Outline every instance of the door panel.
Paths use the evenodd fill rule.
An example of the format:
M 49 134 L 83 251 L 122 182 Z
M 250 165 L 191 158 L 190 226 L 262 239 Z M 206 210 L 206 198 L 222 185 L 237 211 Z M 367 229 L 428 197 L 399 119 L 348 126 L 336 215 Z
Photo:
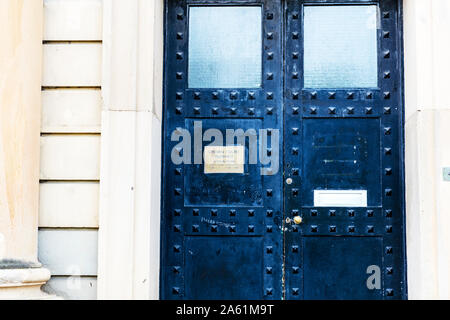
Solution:
M 303 224 L 289 226 L 285 235 L 286 299 L 360 299 L 371 298 L 400 299 L 405 297 L 403 186 L 403 158 L 401 68 L 401 41 L 399 25 L 399 3 L 393 0 L 379 1 L 361 1 L 330 1 L 287 1 L 286 13 L 285 128 L 285 178 L 292 178 L 292 185 L 285 184 L 285 216 L 290 217 L 302 215 Z M 367 285 L 366 280 L 380 269 L 380 286 L 375 288 Z M 372 66 L 377 66 L 376 81 L 371 80 Z M 360 59 L 370 59 L 375 53 L 378 59 L 361 63 Z M 327 50 L 327 39 L 334 45 Z M 361 74 L 365 74 L 366 80 L 358 81 Z M 338 13 L 339 17 L 330 22 L 331 17 Z M 367 204 L 360 199 L 367 196 Z M 377 39 L 371 38 L 374 31 Z M 364 33 L 366 40 L 360 41 Z M 296 274 L 287 271 L 298 270 Z
M 273 0 L 166 0 L 164 145 L 161 242 L 161 298 L 170 299 L 401 299 L 406 297 L 404 231 L 402 50 L 400 1 Z M 242 153 L 245 163 L 222 166 L 204 161 L 230 152 L 239 158 Z M 229 130 L 242 130 L 243 136 L 227 140 Z M 252 163 L 253 141 L 258 141 L 257 161 Z M 270 156 L 276 165 L 271 168 L 260 159 Z M 264 134 L 268 141 L 268 148 L 260 148 Z M 274 157 L 279 147 L 280 157 Z
M 259 163 L 250 164 L 249 158 L 251 134 L 242 141 L 235 139 L 230 145 L 244 147 L 246 163 L 242 173 L 207 173 L 203 159 L 195 159 L 195 155 L 202 154 L 214 139 L 208 136 L 208 130 L 215 129 L 225 138 L 228 129 L 255 130 L 259 136 L 259 129 L 267 129 L 269 143 L 276 134 L 269 129 L 281 131 L 282 125 L 282 9 L 279 1 L 222 1 L 166 0 L 165 115 L 162 226 L 162 251 L 161 296 L 165 299 L 282 299 L 282 265 L 283 257 L 282 222 L 282 156 L 276 159 L 279 170 L 265 175 L 260 174 L 261 169 L 268 167 Z M 176 150 L 185 129 L 190 134 L 192 144 L 188 144 L 192 158 L 190 163 L 175 164 L 171 159 L 172 152 L 182 156 L 187 150 Z M 204 142 L 201 147 L 195 146 L 195 141 Z M 282 146 L 283 137 L 280 133 L 278 143 Z

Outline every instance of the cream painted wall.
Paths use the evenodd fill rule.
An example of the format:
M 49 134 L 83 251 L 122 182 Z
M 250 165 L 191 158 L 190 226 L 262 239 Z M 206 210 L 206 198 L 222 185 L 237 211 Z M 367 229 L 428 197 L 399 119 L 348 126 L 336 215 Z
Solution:
M 42 49 L 42 1 L 15 0 L 11 1 L 0 1 L 0 37 L 2 41 L 0 53 L 0 259 L 5 258 L 21 259 L 33 262 L 37 262 L 37 236 L 39 185 L 39 147 L 41 98 L 40 100 Z
M 407 247 L 409 299 L 450 299 L 450 183 L 443 180 L 443 167 L 450 167 L 450 145 L 448 141 L 450 134 L 450 97 L 447 92 L 450 85 L 450 39 L 447 34 L 450 29 L 450 1 L 444 0 L 404 0 L 405 74 L 406 120 L 406 160 Z

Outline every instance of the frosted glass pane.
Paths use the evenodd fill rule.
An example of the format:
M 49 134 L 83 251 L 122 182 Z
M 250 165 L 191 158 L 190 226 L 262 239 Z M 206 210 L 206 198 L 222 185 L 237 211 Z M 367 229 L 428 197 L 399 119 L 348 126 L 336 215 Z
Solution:
M 358 87 L 362 88 L 378 86 L 377 67 L 377 7 L 373 5 L 367 6 L 306 6 L 304 13 L 304 83 L 306 88 L 351 88 Z
M 191 7 L 189 15 L 189 73 L 188 80 L 190 88 L 251 88 L 260 87 L 261 83 L 262 61 L 261 53 L 262 47 L 262 24 L 260 7 L 222 7 Z

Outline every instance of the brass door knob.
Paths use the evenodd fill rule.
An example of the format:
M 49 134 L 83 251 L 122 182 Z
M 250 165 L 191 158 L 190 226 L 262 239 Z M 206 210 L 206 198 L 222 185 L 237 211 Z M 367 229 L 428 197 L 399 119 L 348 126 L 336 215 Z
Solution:
M 302 217 L 298 216 L 295 216 L 293 219 L 294 223 L 298 225 L 302 223 L 303 221 Z

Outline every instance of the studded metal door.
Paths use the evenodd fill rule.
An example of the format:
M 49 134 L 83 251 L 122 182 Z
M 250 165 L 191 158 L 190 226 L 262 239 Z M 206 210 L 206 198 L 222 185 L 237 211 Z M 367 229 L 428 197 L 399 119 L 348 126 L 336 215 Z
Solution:
M 401 299 L 406 297 L 404 232 L 402 63 L 401 6 L 398 0 L 364 1 L 234 0 L 166 0 L 164 145 L 162 206 L 161 295 L 162 299 Z M 229 129 L 267 133 L 268 146 L 259 157 L 270 156 L 279 148 L 280 154 L 275 171 L 260 162 L 243 166 L 242 172 L 209 172 L 202 156 L 211 140 L 211 130 L 219 131 L 224 137 Z M 228 74 L 238 74 L 237 79 L 208 77 L 221 57 Z M 246 135 L 244 140 L 226 144 L 243 147 L 246 162 L 250 159 L 251 138 Z M 241 26 L 241 30 L 229 26 L 225 33 L 213 21 L 226 17 Z M 254 49 L 259 58 L 249 53 L 251 32 L 262 39 Z M 207 51 L 196 48 L 207 43 L 230 46 L 219 50 L 207 45 Z M 190 139 L 191 147 L 179 147 L 184 139 Z M 259 21 L 259 27 L 252 29 L 252 21 Z M 236 43 L 241 44 L 242 50 L 232 47 Z M 205 59 L 211 64 L 202 70 Z M 204 23 L 211 23 L 210 31 Z

